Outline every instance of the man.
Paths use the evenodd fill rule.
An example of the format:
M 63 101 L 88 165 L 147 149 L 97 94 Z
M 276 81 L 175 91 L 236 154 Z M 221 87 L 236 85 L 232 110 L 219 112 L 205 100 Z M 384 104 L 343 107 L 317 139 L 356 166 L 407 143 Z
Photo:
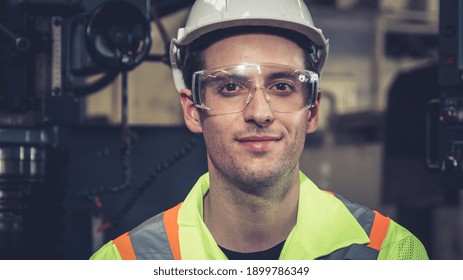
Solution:
M 301 0 L 242 0 L 216 1 L 198 0 L 192 8 L 185 28 L 179 29 L 178 38 L 171 42 L 171 59 L 174 78 L 180 96 L 186 125 L 194 133 L 203 133 L 207 150 L 209 172 L 200 178 L 183 203 L 154 217 L 127 233 L 108 243 L 93 255 L 93 259 L 427 259 L 426 252 L 421 243 L 408 231 L 389 219 L 367 208 L 351 202 L 339 196 L 319 190 L 299 169 L 299 160 L 304 148 L 305 136 L 317 129 L 319 104 L 321 96 L 318 92 L 318 82 L 328 50 L 328 42 L 319 29 L 314 27 L 309 11 Z

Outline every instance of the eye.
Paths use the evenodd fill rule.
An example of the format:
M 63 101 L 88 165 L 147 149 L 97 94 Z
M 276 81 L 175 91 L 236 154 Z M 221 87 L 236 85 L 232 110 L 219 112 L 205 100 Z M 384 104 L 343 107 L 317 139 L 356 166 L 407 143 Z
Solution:
M 236 91 L 238 89 L 238 85 L 234 83 L 228 83 L 224 85 L 221 90 L 223 91 L 232 92 Z
M 247 92 L 246 87 L 237 83 L 232 81 L 222 83 L 220 86 L 217 87 L 217 93 L 223 96 L 230 97 L 234 96 L 238 96 Z
M 290 90 L 290 86 L 288 84 L 280 82 L 281 83 L 277 83 L 275 86 L 275 89 L 279 91 L 286 91 Z
M 294 92 L 294 87 L 291 83 L 283 81 L 278 81 L 280 82 L 273 83 L 273 85 L 269 88 L 271 92 L 275 93 L 273 94 L 284 95 L 288 95 Z

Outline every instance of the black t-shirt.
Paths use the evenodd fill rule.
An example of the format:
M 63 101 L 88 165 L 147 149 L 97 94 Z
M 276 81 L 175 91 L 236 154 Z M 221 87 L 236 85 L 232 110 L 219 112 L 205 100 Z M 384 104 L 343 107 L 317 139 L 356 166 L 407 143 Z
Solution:
M 280 254 L 282 249 L 285 242 L 286 241 L 283 241 L 275 246 L 266 250 L 262 251 L 255 252 L 249 253 L 244 253 L 232 251 L 224 248 L 220 246 L 219 247 L 224 253 L 228 258 L 230 260 L 278 260 Z

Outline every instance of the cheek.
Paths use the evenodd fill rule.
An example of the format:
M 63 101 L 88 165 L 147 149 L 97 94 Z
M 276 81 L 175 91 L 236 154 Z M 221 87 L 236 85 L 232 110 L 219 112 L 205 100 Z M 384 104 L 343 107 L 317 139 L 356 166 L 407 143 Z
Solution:
M 299 150 L 304 148 L 305 140 L 306 140 L 308 124 L 305 118 L 298 121 L 293 124 L 294 129 L 289 133 L 293 135 L 294 143 L 294 148 Z
M 304 127 L 297 127 L 299 128 L 295 130 L 294 134 L 294 148 L 298 150 L 303 149 L 305 141 L 306 135 L 306 131 Z
M 227 121 L 221 122 L 217 122 L 207 119 L 202 123 L 203 135 L 207 146 L 213 149 L 217 149 L 223 147 L 225 143 L 231 132 L 230 126 Z

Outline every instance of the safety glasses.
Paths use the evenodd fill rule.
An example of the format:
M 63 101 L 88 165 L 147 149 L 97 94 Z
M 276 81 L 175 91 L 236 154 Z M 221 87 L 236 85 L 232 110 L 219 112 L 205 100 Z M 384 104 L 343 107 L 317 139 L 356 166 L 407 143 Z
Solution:
M 211 115 L 235 113 L 243 111 L 257 94 L 263 94 L 263 96 L 273 111 L 284 113 L 291 113 L 301 111 L 312 107 L 316 105 L 319 76 L 316 72 L 309 70 L 301 70 L 282 65 L 272 64 L 242 64 L 228 67 L 197 71 L 193 75 L 192 84 L 193 101 L 196 107 L 207 110 Z

